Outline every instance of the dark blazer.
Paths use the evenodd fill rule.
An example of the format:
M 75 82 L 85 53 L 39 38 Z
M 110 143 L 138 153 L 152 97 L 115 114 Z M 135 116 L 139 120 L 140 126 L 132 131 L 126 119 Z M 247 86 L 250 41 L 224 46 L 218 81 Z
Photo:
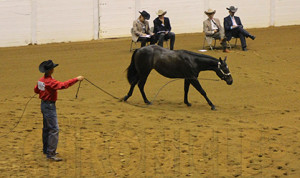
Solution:
M 164 25 L 163 27 L 161 20 L 160 22 L 159 17 L 158 17 L 153 21 L 154 25 L 154 31 L 153 31 L 155 34 L 160 31 L 171 31 L 171 27 L 169 18 L 165 17 L 164 18 Z
M 224 18 L 224 23 L 225 35 L 228 41 L 232 38 L 232 31 L 231 26 L 233 25 L 230 15 Z M 234 16 L 236 23 L 243 28 L 243 26 L 239 17 L 235 16 Z

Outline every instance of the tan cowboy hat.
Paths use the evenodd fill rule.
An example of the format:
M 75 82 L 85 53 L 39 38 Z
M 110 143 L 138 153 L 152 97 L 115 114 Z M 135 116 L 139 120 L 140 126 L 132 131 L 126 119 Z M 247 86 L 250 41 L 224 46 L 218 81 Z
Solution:
M 216 10 L 213 10 L 209 8 L 206 12 L 205 10 L 205 14 L 208 14 L 206 15 L 211 14 L 215 14 L 216 12 Z
M 155 13 L 159 16 L 161 15 L 165 15 L 167 12 L 168 11 L 158 10 L 159 11 Z

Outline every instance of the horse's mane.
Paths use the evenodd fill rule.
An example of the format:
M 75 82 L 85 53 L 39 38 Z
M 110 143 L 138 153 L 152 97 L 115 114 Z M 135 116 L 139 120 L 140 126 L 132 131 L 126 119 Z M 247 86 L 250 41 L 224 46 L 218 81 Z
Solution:
M 218 61 L 218 59 L 214 58 L 214 57 L 202 54 L 197 53 L 190 51 L 184 50 L 180 50 L 183 51 L 185 53 L 198 57 L 210 59 L 214 61 Z

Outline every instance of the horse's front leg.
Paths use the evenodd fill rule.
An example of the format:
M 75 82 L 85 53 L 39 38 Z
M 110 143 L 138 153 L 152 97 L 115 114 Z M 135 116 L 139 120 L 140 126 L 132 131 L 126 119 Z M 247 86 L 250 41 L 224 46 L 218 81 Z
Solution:
M 190 81 L 193 86 L 201 93 L 211 107 L 211 110 L 216 110 L 215 106 L 213 104 L 209 99 L 206 94 L 206 93 L 200 84 L 198 80 L 194 79 L 196 80 L 192 80 Z
M 188 101 L 188 94 L 190 83 L 191 82 L 187 79 L 185 79 L 184 82 L 184 102 L 187 106 L 191 106 L 191 105 Z

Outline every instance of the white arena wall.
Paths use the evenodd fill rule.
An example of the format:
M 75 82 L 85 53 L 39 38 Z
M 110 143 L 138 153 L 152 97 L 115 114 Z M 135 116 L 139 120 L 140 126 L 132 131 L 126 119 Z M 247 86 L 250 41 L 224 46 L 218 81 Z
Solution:
M 172 29 L 175 33 L 188 33 L 203 32 L 202 28 L 203 21 L 207 18 L 203 11 L 209 8 L 215 9 L 217 12 L 215 16 L 222 21 L 224 17 L 228 15 L 226 8 L 232 5 L 238 7 L 237 16 L 241 17 L 242 22 L 246 28 L 258 28 L 271 26 L 296 25 L 300 24 L 300 0 L 228 0 L 224 1 L 220 0 L 147 0 L 0 0 L 0 47 L 17 46 L 32 44 L 40 44 L 58 42 L 83 41 L 95 39 L 125 37 L 129 37 L 132 23 L 139 15 L 139 11 L 145 10 L 149 12 L 151 16 L 150 21 L 150 26 L 153 26 L 153 20 L 157 16 L 155 12 L 159 9 L 167 10 L 166 16 L 170 18 Z

